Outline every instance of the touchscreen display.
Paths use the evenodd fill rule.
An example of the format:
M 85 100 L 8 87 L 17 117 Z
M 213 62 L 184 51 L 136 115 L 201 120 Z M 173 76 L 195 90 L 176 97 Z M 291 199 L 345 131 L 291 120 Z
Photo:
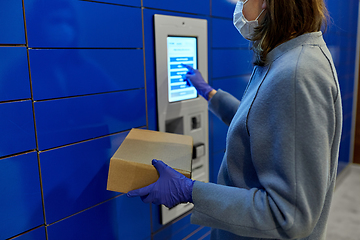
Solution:
M 195 69 L 197 69 L 197 37 L 179 37 L 169 36 L 167 38 L 167 42 L 168 84 L 168 98 L 169 102 L 174 102 L 196 98 L 197 97 L 197 93 L 196 89 L 192 86 L 188 86 L 186 81 L 183 80 L 182 76 L 187 73 L 188 69 L 184 67 L 180 64 L 186 64 L 191 66 Z

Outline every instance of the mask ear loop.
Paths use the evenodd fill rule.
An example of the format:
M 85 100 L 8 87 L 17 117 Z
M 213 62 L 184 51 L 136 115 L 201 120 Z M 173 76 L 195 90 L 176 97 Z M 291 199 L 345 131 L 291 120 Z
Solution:
M 260 17 L 265 10 L 264 8 L 255 20 L 256 21 L 257 21 L 259 17 Z
M 265 10 L 264 8 L 259 15 L 255 20 L 256 21 L 258 21 L 258 19 L 262 14 Z M 261 47 L 263 39 L 260 39 L 262 40 L 258 43 L 260 46 L 260 51 L 263 51 L 262 47 Z

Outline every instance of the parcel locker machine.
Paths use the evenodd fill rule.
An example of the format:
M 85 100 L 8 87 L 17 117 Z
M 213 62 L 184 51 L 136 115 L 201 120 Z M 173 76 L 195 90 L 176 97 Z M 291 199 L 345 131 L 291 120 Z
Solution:
M 156 63 L 157 102 L 158 114 L 158 125 L 159 131 L 188 135 L 193 137 L 194 143 L 194 150 L 192 164 L 192 179 L 207 182 L 209 181 L 209 158 L 208 123 L 208 105 L 206 100 L 201 97 L 193 86 L 189 86 L 182 76 L 188 72 L 181 64 L 187 64 L 200 71 L 205 81 L 208 81 L 208 60 L 207 21 L 203 19 L 199 19 L 161 15 L 154 15 Z M 192 209 L 193 204 L 181 204 L 171 209 L 161 206 L 161 223 L 165 224 L 169 222 Z

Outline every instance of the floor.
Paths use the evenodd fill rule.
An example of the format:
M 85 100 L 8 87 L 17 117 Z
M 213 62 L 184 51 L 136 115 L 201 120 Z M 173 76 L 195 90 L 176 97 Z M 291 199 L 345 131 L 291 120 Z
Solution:
M 353 164 L 344 170 L 344 175 L 342 172 L 339 176 L 334 196 L 330 214 L 328 223 L 327 232 L 327 236 L 326 240 L 360 240 L 360 165 Z

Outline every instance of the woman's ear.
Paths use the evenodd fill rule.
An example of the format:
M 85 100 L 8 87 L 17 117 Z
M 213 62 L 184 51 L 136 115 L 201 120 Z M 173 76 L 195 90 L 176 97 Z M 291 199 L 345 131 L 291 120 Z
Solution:
M 267 7 L 266 0 L 263 0 L 262 9 L 266 9 Z

